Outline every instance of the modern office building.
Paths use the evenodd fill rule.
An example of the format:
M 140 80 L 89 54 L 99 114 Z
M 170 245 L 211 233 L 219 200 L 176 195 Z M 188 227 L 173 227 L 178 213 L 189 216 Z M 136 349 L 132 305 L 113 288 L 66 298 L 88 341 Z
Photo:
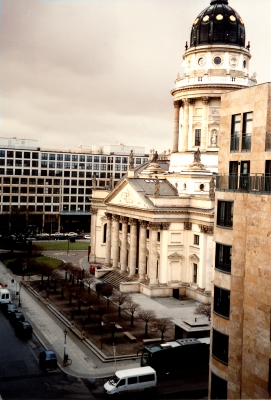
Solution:
M 271 271 L 270 263 L 271 249 L 271 96 L 271 83 L 267 83 L 223 95 L 221 106 L 221 124 L 220 147 L 221 156 L 219 160 L 216 190 L 216 210 L 214 233 L 215 249 L 213 287 L 213 302 L 210 369 L 210 384 L 209 399 L 270 399 L 271 387 Z
M 118 145 L 109 145 L 101 147 L 95 146 L 85 148 L 80 146 L 77 150 L 67 149 L 50 149 L 42 148 L 40 141 L 15 138 L 0 138 L 0 219 L 1 233 L 4 234 L 16 228 L 12 224 L 16 215 L 25 216 L 28 229 L 28 233 L 36 233 L 45 232 L 49 233 L 74 231 L 79 232 L 89 232 L 91 211 L 90 207 L 93 187 L 101 188 L 112 187 L 126 173 L 128 166 L 128 155 L 133 149 L 136 165 L 146 162 L 148 158 L 143 147 Z

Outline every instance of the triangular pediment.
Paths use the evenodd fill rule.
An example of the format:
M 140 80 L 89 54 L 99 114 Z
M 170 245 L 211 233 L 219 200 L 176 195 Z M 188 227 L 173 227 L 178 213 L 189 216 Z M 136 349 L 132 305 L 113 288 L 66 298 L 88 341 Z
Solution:
M 151 208 L 149 206 L 144 199 L 144 197 L 139 194 L 129 183 L 128 181 L 124 180 L 124 181 L 120 187 L 118 187 L 110 193 L 106 200 L 106 204 L 111 205 L 126 206 L 138 208 L 143 209 L 147 209 Z
M 176 259 L 181 260 L 179 259 L 184 259 L 183 255 L 179 254 L 181 253 L 175 252 L 173 253 L 167 257 L 172 260 Z

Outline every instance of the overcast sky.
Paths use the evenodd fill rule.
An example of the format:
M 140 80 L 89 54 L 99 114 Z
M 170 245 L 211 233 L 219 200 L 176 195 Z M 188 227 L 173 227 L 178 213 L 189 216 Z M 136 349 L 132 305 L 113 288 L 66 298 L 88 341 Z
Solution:
M 76 148 L 80 145 L 85 146 L 121 143 L 128 145 L 145 146 L 147 152 L 153 147 L 159 151 L 172 148 L 173 116 L 172 98 L 170 91 L 174 86 L 174 81 L 181 68 L 185 42 L 189 41 L 191 26 L 198 14 L 210 4 L 210 0 L 1 0 L 0 51 L 0 74 L 1 112 L 0 137 L 16 137 L 41 140 L 43 147 L 59 149 Z M 271 81 L 271 0 L 230 0 L 229 4 L 241 15 L 246 27 L 246 43 L 250 39 L 252 59 L 249 73 L 257 72 L 258 83 Z

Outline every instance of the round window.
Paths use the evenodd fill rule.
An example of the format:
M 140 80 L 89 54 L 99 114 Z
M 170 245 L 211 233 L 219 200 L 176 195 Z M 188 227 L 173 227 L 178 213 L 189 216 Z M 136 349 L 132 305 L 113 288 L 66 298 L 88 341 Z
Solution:
M 204 184 L 200 184 L 200 187 L 199 187 L 202 192 L 204 189 Z
M 204 57 L 200 57 L 198 60 L 198 64 L 201 66 L 203 66 L 205 63 L 205 58 Z
M 223 15 L 222 14 L 219 14 L 216 16 L 216 20 L 220 21 L 223 20 Z
M 229 17 L 230 21 L 235 22 L 236 21 L 236 17 L 232 15 Z
M 205 15 L 203 18 L 203 22 L 205 22 L 209 21 L 209 15 Z
M 214 61 L 214 64 L 219 65 L 222 63 L 222 60 L 220 56 L 216 56 L 213 61 Z

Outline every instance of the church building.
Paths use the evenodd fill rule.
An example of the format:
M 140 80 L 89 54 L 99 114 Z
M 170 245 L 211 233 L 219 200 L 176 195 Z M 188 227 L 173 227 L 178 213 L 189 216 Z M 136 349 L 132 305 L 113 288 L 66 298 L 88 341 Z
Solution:
M 100 263 L 105 267 L 98 274 L 104 274 L 110 269 L 120 276 L 120 290 L 130 292 L 140 292 L 152 297 L 187 296 L 203 303 L 209 303 L 211 299 L 214 242 L 213 238 L 215 199 L 215 178 L 217 171 L 220 133 L 221 96 L 225 93 L 256 85 L 255 76 L 249 76 L 250 44 L 245 42 L 245 28 L 243 20 L 237 12 L 230 7 L 227 0 L 213 0 L 210 5 L 197 16 L 192 25 L 189 43 L 186 42 L 183 58 L 185 67 L 183 75 L 178 74 L 172 91 L 174 111 L 173 145 L 169 162 L 155 152 L 149 162 L 135 168 L 133 155 L 131 152 L 128 173 L 110 190 L 93 190 L 91 229 L 91 250 L 89 258 L 91 262 Z

